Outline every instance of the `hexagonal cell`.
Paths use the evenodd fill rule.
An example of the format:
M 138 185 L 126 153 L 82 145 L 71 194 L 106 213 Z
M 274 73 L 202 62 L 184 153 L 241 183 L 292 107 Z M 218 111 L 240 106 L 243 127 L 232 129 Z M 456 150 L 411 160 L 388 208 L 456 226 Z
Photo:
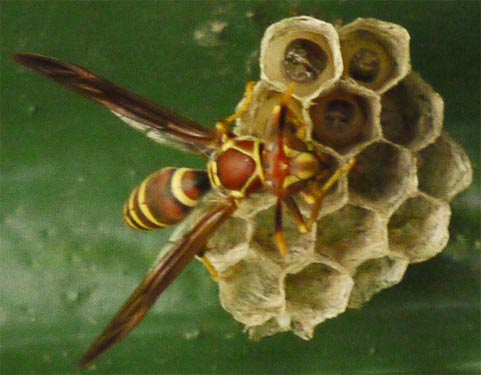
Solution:
M 328 214 L 337 210 L 344 206 L 347 203 L 348 197 L 347 175 L 343 175 L 337 182 L 333 187 L 331 187 L 327 194 L 323 199 L 321 209 L 319 213 L 318 218 Z M 330 163 L 330 170 L 333 175 L 338 169 L 343 167 L 347 163 L 351 160 L 340 160 L 332 158 L 333 159 L 327 158 Z M 321 186 L 328 179 L 331 175 L 330 176 L 321 181 Z M 308 206 L 308 208 L 305 212 L 310 214 L 310 210 L 311 206 Z M 300 205 L 301 209 L 304 206 Z M 326 156 L 327 154 L 323 154 Z
M 280 91 L 284 91 L 289 84 L 293 82 L 297 83 L 295 96 L 309 98 L 315 96 L 335 82 L 342 74 L 342 61 L 339 44 L 338 34 L 331 24 L 307 16 L 301 16 L 285 19 L 272 25 L 266 30 L 261 45 L 260 65 L 261 69 L 261 78 L 271 84 Z
M 360 154 L 356 156 L 356 163 L 349 175 L 349 182 L 348 183 L 351 202 L 357 205 L 385 213 L 388 213 L 407 196 L 415 191 L 417 186 L 416 168 L 414 156 L 407 150 L 401 147 L 387 143 L 381 142 L 377 142 L 364 149 Z
M 444 104 L 442 99 L 417 73 L 410 73 L 407 77 L 396 86 L 384 94 L 381 99 L 382 106 L 381 119 L 381 124 L 385 138 L 393 142 L 404 146 L 412 150 L 416 151 L 431 143 L 440 135 L 443 122 L 443 118 Z
M 429 194 L 449 202 L 455 195 L 464 190 L 471 184 L 473 171 L 469 160 L 463 148 L 451 139 L 447 134 L 444 134 L 432 144 L 423 150 L 418 155 L 418 169 L 419 189 Z
M 419 262 L 427 260 L 440 252 L 447 244 L 449 237 L 448 227 L 451 213 L 450 208 L 448 204 L 430 197 L 424 194 L 420 193 L 418 195 L 408 199 L 394 212 L 388 224 L 388 229 L 389 243 L 391 250 L 399 253 L 405 256 L 412 262 Z
M 323 258 L 319 258 L 296 274 L 287 274 L 284 281 L 286 297 L 286 311 L 275 318 L 260 326 L 254 327 L 249 327 L 250 338 L 254 340 L 283 331 L 290 330 L 295 334 L 304 339 L 311 339 L 316 325 L 327 319 L 332 318 L 343 312 L 346 308 L 353 282 L 350 276 L 341 268 L 331 263 L 327 264 L 323 262 Z
M 381 134 L 380 125 L 380 97 L 371 91 L 347 81 L 342 81 L 337 84 L 335 88 L 321 95 L 314 100 L 306 113 L 306 117 L 310 118 L 313 140 L 330 147 L 342 154 L 346 154 L 363 144 L 372 140 L 379 138 Z
M 245 199 L 241 203 L 238 209 L 234 212 L 234 216 L 241 218 L 248 221 L 252 221 L 255 216 L 260 212 L 270 208 L 276 203 L 277 198 L 272 194 L 264 190 L 264 191 L 250 195 Z
M 368 301 L 376 294 L 382 290 L 390 287 L 400 282 L 402 279 L 409 263 L 407 259 L 393 254 L 392 255 L 368 260 L 358 267 L 354 276 L 354 284 L 349 301 L 349 308 L 360 308 L 364 303 Z
M 292 322 L 291 318 L 288 314 L 284 312 L 278 316 L 271 319 L 260 325 L 256 326 L 246 327 L 251 341 L 258 341 L 263 338 L 268 336 L 272 336 L 278 333 L 290 331 Z
M 272 87 L 265 82 L 259 80 L 254 89 L 254 95 L 249 109 L 240 119 L 234 131 L 237 135 L 249 135 L 257 137 L 264 140 L 268 140 L 277 134 L 277 127 L 272 126 L 271 121 L 273 117 L 273 111 L 275 106 L 279 105 L 284 94 L 280 92 L 273 90 Z M 297 135 L 300 138 L 304 139 L 306 135 L 306 129 L 303 118 L 302 105 L 297 99 L 293 98 L 288 102 L 288 107 L 292 114 L 288 116 L 286 129 Z M 241 108 L 245 100 L 244 98 L 237 106 L 237 111 Z
M 224 309 L 234 316 L 235 319 L 248 326 L 252 326 L 259 325 L 267 321 L 274 316 L 281 314 L 285 308 L 285 296 L 282 284 L 283 275 L 281 267 L 272 262 L 267 258 L 257 253 L 250 251 L 246 257 L 231 267 L 223 271 L 219 276 L 219 290 L 221 303 Z
M 327 319 L 335 317 L 346 309 L 353 282 L 351 278 L 347 273 L 321 263 L 314 263 L 304 268 L 300 273 L 287 275 L 285 279 L 285 287 L 287 306 L 287 311 L 291 317 L 293 322 L 293 330 L 295 334 L 305 339 L 312 338 L 313 330 L 316 325 Z
M 314 255 L 315 232 L 315 228 L 309 232 L 305 233 L 301 233 L 297 224 L 289 212 L 285 212 L 283 216 L 283 228 L 288 247 L 288 255 L 284 257 L 280 255 L 279 251 L 274 241 L 275 220 L 275 209 L 273 208 L 258 214 L 255 218 L 254 231 L 253 230 L 252 240 L 248 245 L 255 251 L 267 257 L 284 268 L 288 268 L 291 273 L 304 267 L 311 262 Z
M 237 263 L 241 260 L 246 257 L 249 251 L 248 242 L 252 234 L 252 225 L 249 225 L 246 220 L 235 217 L 230 217 L 210 239 L 206 248 L 205 256 L 218 272 L 222 272 Z
M 369 259 L 374 258 L 378 258 L 388 253 L 388 245 L 386 224 L 386 220 L 375 212 L 348 204 L 341 209 L 329 215 L 322 217 L 317 224 L 316 247 L 315 251 L 319 253 L 330 257 L 336 260 L 352 274 L 353 274 L 357 266 Z
M 380 93 L 384 92 L 401 80 L 410 71 L 409 35 L 405 28 L 395 24 L 368 18 L 360 18 L 340 28 L 339 33 L 343 61 L 345 66 L 343 76 L 352 78 L 359 84 Z

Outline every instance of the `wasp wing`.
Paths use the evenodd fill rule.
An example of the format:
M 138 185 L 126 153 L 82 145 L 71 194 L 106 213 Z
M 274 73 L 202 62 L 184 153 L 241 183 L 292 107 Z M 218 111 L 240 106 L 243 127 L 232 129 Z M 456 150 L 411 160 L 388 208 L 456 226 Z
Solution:
M 216 135 L 215 131 L 182 117 L 167 109 L 151 102 L 96 75 L 81 67 L 44 56 L 32 54 L 17 54 L 12 57 L 15 62 L 25 66 L 59 83 L 89 99 L 106 107 L 130 126 L 144 133 L 150 138 L 159 143 L 181 150 L 208 154 L 215 145 Z
M 219 227 L 236 209 L 236 203 L 230 199 L 222 202 L 207 202 L 208 207 L 202 206 L 202 213 L 194 212 L 189 216 L 181 229 L 174 233 L 173 238 L 178 239 L 175 243 L 171 243 L 154 264 L 142 282 L 133 293 L 79 362 L 80 366 L 86 366 L 113 345 L 121 340 L 132 330 L 136 327 L 162 292 L 166 289 L 192 259 L 203 250 L 207 241 Z

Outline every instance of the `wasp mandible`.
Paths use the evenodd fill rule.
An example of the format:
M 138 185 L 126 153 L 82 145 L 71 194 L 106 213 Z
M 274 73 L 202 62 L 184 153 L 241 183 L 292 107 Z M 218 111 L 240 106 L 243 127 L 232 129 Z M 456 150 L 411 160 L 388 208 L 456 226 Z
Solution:
M 206 193 L 213 190 L 221 199 L 203 206 L 203 212 L 193 226 L 186 229 L 180 241 L 156 261 L 140 284 L 79 362 L 81 366 L 86 366 L 135 328 L 159 296 L 173 281 L 193 258 L 202 254 L 209 239 L 216 231 L 250 195 L 264 189 L 276 196 L 274 240 L 281 255 L 285 256 L 288 250 L 282 225 L 283 205 L 291 212 L 297 223 L 301 232 L 308 232 L 317 218 L 324 197 L 341 176 L 349 171 L 354 164 L 354 159 L 332 173 L 325 158 L 312 150 L 311 146 L 288 128 L 287 122 L 304 123 L 289 110 L 288 104 L 295 90 L 294 84 L 288 88 L 279 104 L 274 107 L 270 124 L 273 130 L 272 139 L 264 140 L 249 136 L 236 136 L 230 128 L 234 121 L 246 113 L 252 100 L 254 83 L 247 84 L 244 104 L 235 114 L 217 123 L 215 129 L 204 127 L 117 86 L 81 67 L 44 56 L 32 54 L 17 54 L 12 57 L 15 62 L 30 68 L 105 107 L 134 129 L 141 131 L 156 142 L 178 149 L 203 155 L 207 160 L 207 170 L 203 171 L 186 168 L 164 168 L 150 176 L 132 192 L 124 207 L 124 219 L 130 227 L 142 230 L 161 228 L 179 223 L 191 212 Z M 304 218 L 294 198 L 295 193 L 300 193 L 312 206 L 309 218 Z M 214 278 L 216 274 L 206 258 L 201 258 Z

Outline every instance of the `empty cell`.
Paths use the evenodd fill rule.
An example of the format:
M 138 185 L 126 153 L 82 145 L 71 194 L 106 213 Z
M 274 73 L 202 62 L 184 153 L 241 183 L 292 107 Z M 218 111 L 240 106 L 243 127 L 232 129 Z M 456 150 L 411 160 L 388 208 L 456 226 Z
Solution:
M 337 261 L 350 272 L 354 272 L 355 268 L 369 259 L 376 258 L 386 254 L 388 250 L 386 220 L 374 212 L 369 210 L 348 204 L 341 209 L 329 215 L 324 216 L 318 221 L 317 230 L 316 252 L 331 257 Z
M 255 86 L 253 99 L 249 109 L 241 118 L 236 132 L 241 135 L 251 135 L 266 140 L 270 140 L 277 135 L 278 127 L 272 124 L 273 114 L 275 107 L 279 105 L 283 97 L 283 93 L 273 90 L 269 85 L 260 80 Z M 296 135 L 303 140 L 306 136 L 306 130 L 305 121 L 303 120 L 302 105 L 298 100 L 292 97 L 288 104 L 289 112 L 286 123 L 286 131 Z M 242 106 L 243 101 L 240 101 L 238 108 Z
M 407 196 L 416 190 L 417 183 L 416 174 L 415 161 L 412 155 L 408 150 L 383 142 L 378 142 L 369 146 L 356 156 L 356 164 L 349 174 L 349 191 L 352 202 L 365 207 L 370 208 L 384 212 L 388 212 Z
M 360 308 L 364 303 L 368 301 L 376 294 L 382 290 L 390 287 L 400 282 L 402 279 L 409 263 L 407 259 L 394 254 L 368 260 L 358 267 L 354 276 L 354 284 L 349 301 L 349 308 Z
M 312 338 L 313 329 L 316 325 L 325 320 L 334 317 L 343 312 L 346 308 L 353 283 L 351 277 L 341 269 L 322 263 L 312 263 L 296 274 L 288 274 L 284 280 L 287 305 L 287 313 L 291 317 L 293 326 L 293 332 L 297 335 L 305 339 Z
M 263 323 L 271 318 L 280 314 L 285 308 L 285 299 L 282 284 L 283 273 L 281 268 L 264 257 L 262 257 L 250 251 L 249 255 L 222 273 L 219 278 L 219 290 L 221 302 L 224 309 L 231 313 L 236 320 L 248 326 L 258 325 Z
M 418 195 L 408 199 L 394 212 L 388 224 L 388 229 L 389 243 L 391 250 L 399 253 L 405 256 L 412 262 L 420 262 L 428 259 L 439 253 L 447 244 L 449 237 L 448 227 L 451 213 L 449 205 L 421 193 Z
M 404 146 L 412 150 L 416 151 L 431 143 L 440 135 L 443 122 L 443 116 L 444 106 L 442 98 L 416 73 L 411 73 L 402 81 L 396 86 L 384 94 L 381 99 L 382 105 L 381 120 L 381 124 L 384 137 L 390 141 Z
M 471 184 L 473 171 L 468 158 L 462 147 L 455 142 L 447 135 L 445 133 L 432 144 L 420 152 L 418 158 L 418 169 L 419 189 L 433 196 L 444 200 L 449 201 L 460 192 L 464 190 Z
M 280 256 L 279 251 L 274 241 L 274 230 L 275 226 L 274 219 L 275 216 L 274 207 L 258 214 L 255 218 L 254 231 L 250 245 L 253 250 L 260 253 L 279 265 L 292 267 L 296 268 L 303 267 L 310 262 L 315 242 L 315 230 L 305 233 L 301 233 L 299 226 L 295 221 L 289 211 L 285 210 L 283 217 L 283 228 L 285 237 L 288 244 L 288 255 L 285 257 Z

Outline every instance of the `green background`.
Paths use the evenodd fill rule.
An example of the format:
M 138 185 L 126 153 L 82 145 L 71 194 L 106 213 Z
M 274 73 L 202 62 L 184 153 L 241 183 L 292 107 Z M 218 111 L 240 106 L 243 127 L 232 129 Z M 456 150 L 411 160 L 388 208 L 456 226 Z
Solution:
M 216 286 L 198 262 L 193 262 L 161 299 L 138 329 L 126 340 L 99 360 L 89 373 L 116 374 L 172 373 L 247 374 L 259 373 L 366 374 L 472 374 L 480 372 L 480 88 L 480 2 L 381 2 L 325 1 L 253 2 L 175 1 L 70 2 L 1 1 L 1 253 L 0 270 L 1 374 L 73 374 L 81 371 L 73 365 L 134 288 L 169 235 L 169 230 L 149 234 L 132 232 L 122 225 L 121 208 L 129 193 L 147 174 L 166 165 L 202 167 L 201 159 L 160 147 L 127 127 L 103 109 L 8 61 L 12 52 L 35 52 L 74 62 L 201 123 L 210 124 L 230 114 L 243 93 L 245 82 L 258 78 L 258 46 L 266 26 L 290 15 L 306 14 L 332 21 L 348 22 L 357 17 L 374 17 L 404 25 L 411 33 L 412 66 L 446 99 L 445 128 L 467 150 L 475 170 L 475 185 L 454 200 L 450 243 L 444 253 L 427 262 L 410 267 L 402 283 L 379 294 L 361 310 L 352 310 L 319 326 L 314 339 L 307 343 L 291 335 L 279 335 L 251 344 L 239 325 L 219 305 Z M 209 33 L 210 21 L 226 22 L 221 34 Z

